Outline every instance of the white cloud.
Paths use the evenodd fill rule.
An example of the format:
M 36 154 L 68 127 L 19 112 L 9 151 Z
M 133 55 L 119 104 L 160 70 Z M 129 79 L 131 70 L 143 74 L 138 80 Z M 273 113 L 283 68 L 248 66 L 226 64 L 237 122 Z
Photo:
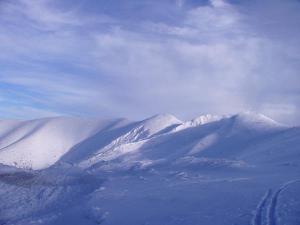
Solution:
M 293 94 L 288 103 L 277 97 L 289 90 L 299 91 L 299 77 L 295 75 L 299 64 L 299 51 L 280 39 L 273 39 L 273 31 L 269 25 L 261 25 L 260 21 L 255 21 L 256 12 L 249 10 L 249 16 L 240 7 L 221 0 L 214 0 L 209 4 L 186 10 L 184 1 L 176 2 L 177 6 L 184 14 L 184 18 L 173 23 L 165 21 L 138 21 L 134 24 L 102 14 L 95 16 L 81 13 L 80 7 L 62 11 L 58 6 L 44 0 L 36 4 L 22 0 L 20 5 L 12 3 L 8 4 L 4 16 L 0 17 L 0 23 L 9 22 L 10 26 L 0 26 L 0 50 L 0 63 L 16 65 L 21 68 L 9 67 L 0 73 L 0 81 L 32 89 L 42 94 L 40 101 L 58 113 L 74 111 L 76 107 L 85 109 L 83 113 L 92 114 L 104 112 L 113 116 L 129 116 L 138 117 L 161 112 L 170 112 L 183 117 L 194 116 L 199 113 L 228 113 L 251 109 L 261 109 L 277 119 L 285 119 L 280 106 L 288 105 L 293 116 L 299 113 L 300 106 L 296 103 L 300 94 Z M 290 23 L 288 14 L 284 14 L 285 23 Z M 282 87 L 281 82 L 286 82 L 287 88 Z M 12 25 L 19 22 L 18 30 Z M 273 5 L 262 3 L 264 7 Z M 248 9 L 259 7 L 251 5 Z M 276 83 L 273 78 L 281 81 Z M 264 17 L 258 13 L 258 17 Z M 294 59 L 293 65 L 290 59 Z

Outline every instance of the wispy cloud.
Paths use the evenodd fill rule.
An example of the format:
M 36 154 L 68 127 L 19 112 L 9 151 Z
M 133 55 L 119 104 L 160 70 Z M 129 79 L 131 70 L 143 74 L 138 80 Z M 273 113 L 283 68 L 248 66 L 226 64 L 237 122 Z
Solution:
M 300 32 L 293 28 L 300 25 L 298 11 L 300 4 L 296 1 L 264 1 L 234 4 L 221 0 L 204 1 L 200 4 L 190 1 L 164 1 L 160 2 L 134 1 L 124 4 L 98 2 L 64 1 L 50 1 L 44 0 L 36 2 L 20 0 L 0 3 L 0 66 L 4 69 L 0 70 L 1 95 L 0 104 L 7 107 L 0 114 L 13 117 L 18 106 L 23 107 L 23 117 L 31 117 L 39 115 L 54 114 L 142 117 L 161 112 L 170 112 L 182 117 L 191 117 L 203 113 L 230 113 L 245 110 L 258 110 L 284 122 L 299 123 L 300 96 L 299 75 L 300 60 L 298 39 Z M 7 102 L 14 102 L 17 97 L 19 101 L 8 105 Z M 276 30 L 284 32 L 279 34 Z M 93 10 L 89 6 L 94 5 Z

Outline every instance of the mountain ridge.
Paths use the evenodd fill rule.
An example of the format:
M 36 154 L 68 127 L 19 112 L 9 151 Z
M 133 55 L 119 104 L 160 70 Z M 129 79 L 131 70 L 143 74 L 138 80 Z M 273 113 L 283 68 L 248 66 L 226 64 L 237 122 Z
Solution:
M 241 132 L 241 128 L 245 128 L 254 132 L 267 132 L 271 130 L 278 130 L 287 128 L 263 115 L 255 113 L 246 112 L 230 116 L 224 116 L 204 115 L 188 121 L 181 121 L 171 114 L 161 114 L 153 116 L 141 121 L 129 121 L 125 119 L 112 119 L 108 120 L 94 119 L 87 119 L 71 117 L 57 117 L 24 121 L 14 120 L 0 120 L 0 163 L 21 168 L 44 169 L 53 165 L 65 157 L 65 155 L 71 154 L 73 149 L 81 143 L 86 143 L 79 151 L 77 148 L 77 162 L 81 165 L 90 166 L 100 160 L 108 161 L 139 151 L 143 146 L 147 145 L 155 140 L 156 141 L 162 136 L 172 136 L 172 133 L 179 133 L 183 131 L 215 123 L 220 123 L 222 129 L 217 133 L 204 135 L 197 140 L 197 147 L 194 146 L 187 154 L 195 153 L 207 148 L 217 141 L 218 137 L 224 135 L 220 133 L 223 128 L 227 136 L 232 132 Z M 105 141 L 103 137 L 109 134 L 112 136 Z M 88 148 L 93 145 L 93 149 L 88 154 Z M 234 126 L 230 128 L 225 126 Z M 209 131 L 201 131 L 205 133 Z M 103 139 L 102 143 L 99 141 Z
M 189 121 L 180 121 L 170 114 L 157 115 L 140 121 L 131 121 L 123 119 L 103 120 L 86 120 L 70 118 L 56 118 L 25 122 L 0 122 L 0 224 L 15 225 L 37 224 L 50 225 L 80 224 L 91 225 L 97 224 L 114 225 L 124 224 L 133 225 L 147 224 L 156 225 L 164 224 L 168 225 L 221 224 L 226 225 L 239 224 L 244 225 L 279 224 L 296 225 L 300 219 L 298 211 L 300 204 L 299 192 L 300 178 L 300 127 L 288 127 L 277 123 L 259 114 L 248 113 L 228 116 L 201 116 Z

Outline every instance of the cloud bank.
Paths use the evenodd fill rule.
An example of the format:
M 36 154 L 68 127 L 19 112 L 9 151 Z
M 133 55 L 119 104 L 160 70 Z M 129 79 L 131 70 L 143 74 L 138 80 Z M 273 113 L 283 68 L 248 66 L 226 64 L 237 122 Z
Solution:
M 44 116 L 65 115 L 110 117 L 121 116 L 132 118 L 140 118 L 158 113 L 167 112 L 172 113 L 183 119 L 205 113 L 224 114 L 248 110 L 259 111 L 282 122 L 293 124 L 300 124 L 300 47 L 299 43 L 300 37 L 300 2 L 295 0 L 231 1 L 220 0 L 202 1 L 145 1 L 82 1 L 53 1 L 48 0 L 34 1 L 19 0 L 0 2 L 0 116 L 6 118 L 28 118 Z

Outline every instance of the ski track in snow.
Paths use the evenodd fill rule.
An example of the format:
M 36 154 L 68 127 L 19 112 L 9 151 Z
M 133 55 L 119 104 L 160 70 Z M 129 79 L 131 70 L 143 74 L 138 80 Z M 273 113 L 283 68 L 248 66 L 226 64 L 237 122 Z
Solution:
M 112 225 L 123 223 L 132 225 L 145 224 L 195 224 L 283 225 L 285 219 L 280 217 L 286 206 L 284 202 L 292 203 L 293 198 L 286 198 L 287 189 L 299 180 L 299 149 L 293 146 L 299 146 L 300 128 L 285 128 L 260 115 L 244 114 L 211 121 L 209 117 L 182 122 L 170 115 L 163 115 L 136 122 L 95 121 L 95 123 L 69 119 L 47 119 L 44 128 L 32 131 L 37 122 L 30 122 L 22 130 L 16 129 L 10 132 L 10 123 L 5 123 L 0 126 L 0 163 L 22 168 L 18 169 L 0 165 L 0 224 L 22 225 L 33 224 L 96 224 L 104 223 Z M 224 186 L 225 190 L 230 187 L 246 198 L 235 200 L 227 209 L 227 196 L 221 201 L 215 198 L 225 193 L 214 187 Z M 295 210 L 287 220 L 298 219 L 299 215 L 296 206 L 291 206 Z M 254 187 L 243 189 L 250 178 Z M 202 210 L 200 214 L 194 215 L 195 206 Z M 254 206 L 252 196 L 258 196 L 258 201 Z M 2 147 L 7 145 L 9 149 L 1 151 Z M 252 214 L 248 214 L 250 205 L 253 210 Z M 137 219 L 129 214 L 138 213 Z M 234 181 L 243 181 L 236 186 Z M 198 196 L 198 185 L 202 194 Z M 27 132 L 28 138 L 22 138 Z M 40 168 L 42 172 L 34 172 Z M 275 179 L 278 183 L 273 187 Z M 162 188 L 158 189 L 161 181 Z M 44 119 L 37 123 L 44 123 Z
M 291 185 L 295 183 L 300 181 L 300 180 L 292 180 L 282 185 L 275 193 L 272 197 L 269 207 L 268 214 L 268 225 L 277 225 L 277 207 L 278 199 L 281 193 Z
M 258 206 L 255 213 L 254 219 L 252 224 L 255 225 L 263 225 L 263 221 L 262 219 L 263 215 L 263 211 L 266 205 L 266 204 L 272 193 L 272 191 L 270 188 L 263 197 Z
M 267 207 L 266 216 L 266 225 L 278 225 L 277 220 L 277 210 L 278 200 L 282 192 L 288 188 L 291 185 L 297 182 L 300 182 L 300 180 L 293 180 L 286 183 L 284 183 L 272 196 L 272 190 L 270 189 L 268 190 L 261 200 L 256 209 L 254 217 L 252 224 L 255 225 L 264 225 L 263 218 L 263 212 L 266 207 Z M 271 202 L 267 205 L 268 200 Z

